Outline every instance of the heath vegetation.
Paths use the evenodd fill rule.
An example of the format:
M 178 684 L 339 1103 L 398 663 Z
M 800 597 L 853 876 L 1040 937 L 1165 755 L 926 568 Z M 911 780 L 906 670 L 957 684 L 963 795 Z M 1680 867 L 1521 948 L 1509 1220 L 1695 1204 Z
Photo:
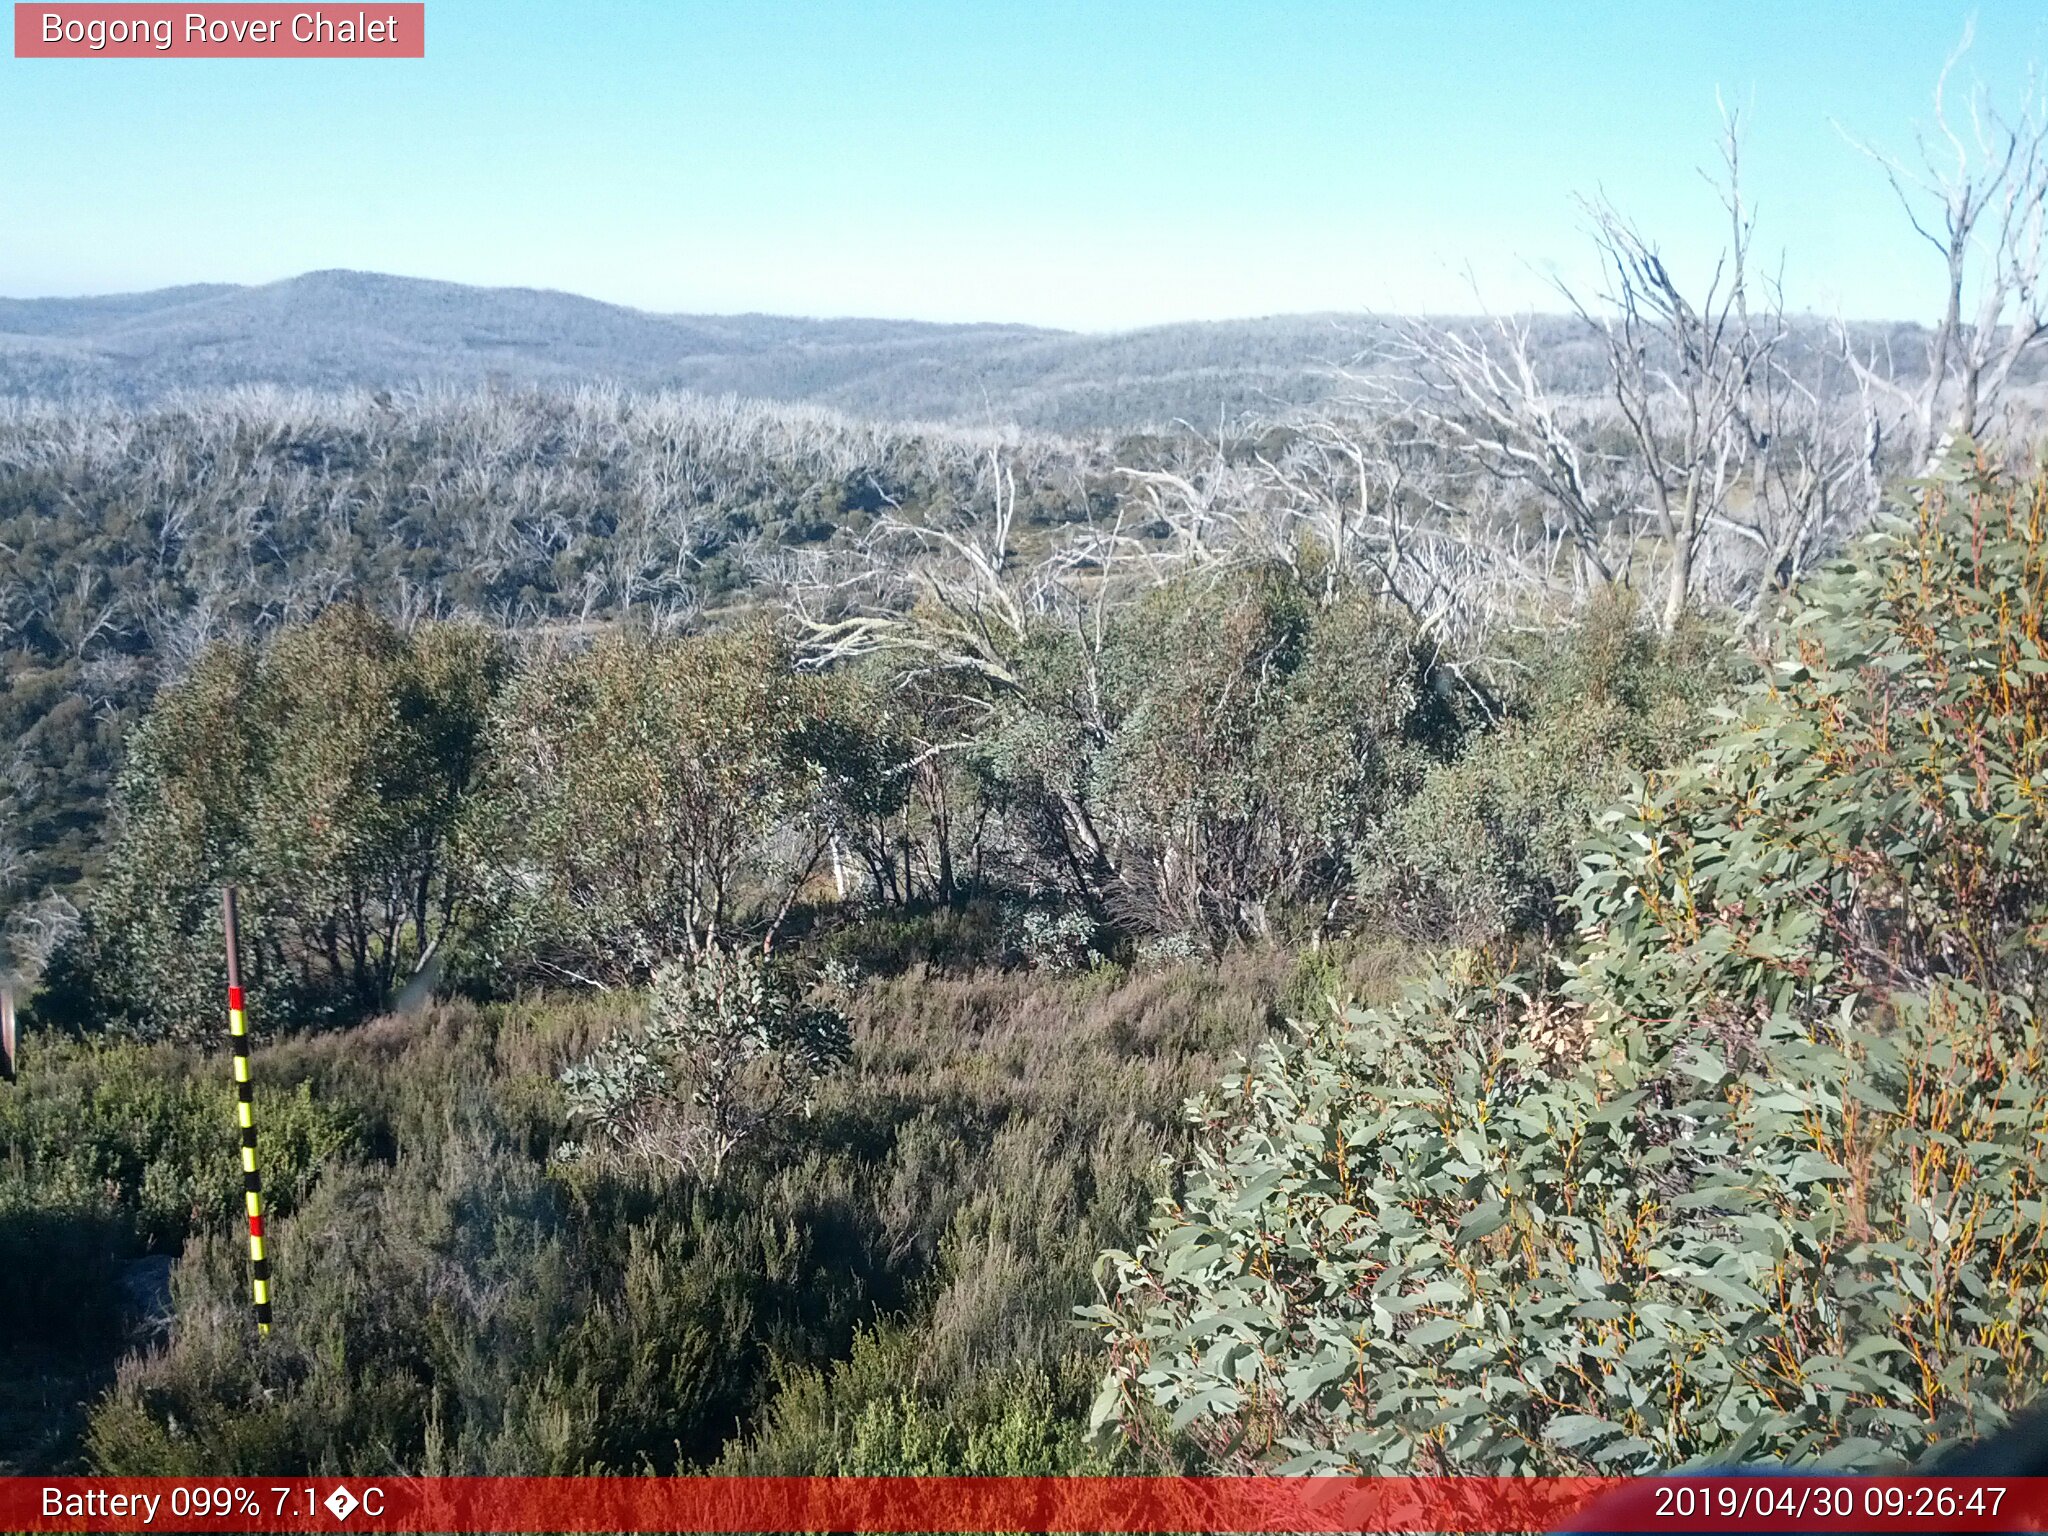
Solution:
M 1922 178 L 1885 163 L 1923 229 L 1948 229 L 1935 323 L 1905 339 L 1788 316 L 1758 271 L 1731 126 L 1720 175 L 1729 235 L 1715 271 L 1679 274 L 1619 211 L 1587 209 L 1606 288 L 1560 295 L 1561 316 L 1384 323 L 1330 387 L 1218 428 L 884 426 L 823 410 L 597 387 L 206 395 L 11 408 L 0 420 L 0 710 L 14 751 L 0 793 L 7 973 L 28 1005 L 21 1077 L 0 1098 L 0 1461 L 17 1471 L 1011 1473 L 1157 1469 L 1634 1470 L 1739 1457 L 1894 1463 L 1998 1425 L 2048 1381 L 2039 982 L 2048 880 L 2040 802 L 2048 488 L 2034 458 L 2048 124 L 2031 108 Z M 239 888 L 277 1320 L 260 1338 L 246 1311 L 218 902 Z

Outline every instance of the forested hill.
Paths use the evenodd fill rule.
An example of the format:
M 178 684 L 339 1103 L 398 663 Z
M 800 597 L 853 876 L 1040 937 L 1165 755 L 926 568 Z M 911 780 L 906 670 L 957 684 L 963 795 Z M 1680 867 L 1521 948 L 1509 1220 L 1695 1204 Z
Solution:
M 652 314 L 559 292 L 485 288 L 359 272 L 325 271 L 258 287 L 199 285 L 133 295 L 0 301 L 0 394 L 65 399 L 89 394 L 144 405 L 172 391 L 264 383 L 321 389 L 488 383 L 563 385 L 595 381 L 824 404 L 872 418 L 1014 423 L 1057 430 L 1139 426 L 1185 419 L 1204 423 L 1317 399 L 1331 388 L 1331 368 L 1354 358 L 1369 339 L 1373 323 L 1360 316 L 1294 316 L 1090 335 L 1006 325 L 938 325 L 904 321 Z

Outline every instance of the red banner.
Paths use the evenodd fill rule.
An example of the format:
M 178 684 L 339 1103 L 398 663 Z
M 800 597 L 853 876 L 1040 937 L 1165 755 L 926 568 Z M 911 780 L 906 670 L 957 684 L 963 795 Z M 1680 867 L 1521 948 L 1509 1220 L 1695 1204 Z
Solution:
M 424 58 L 425 4 L 369 1 L 357 4 L 301 5 L 268 3 L 176 4 L 146 3 L 17 3 L 14 8 L 16 58 Z
M 16 1531 L 623 1532 L 1495 1532 L 1535 1530 L 1733 1532 L 2026 1531 L 2048 1529 L 2048 1481 L 1801 1476 L 1676 1476 L 1641 1480 L 1546 1478 L 456 1478 L 0 1479 L 0 1528 Z

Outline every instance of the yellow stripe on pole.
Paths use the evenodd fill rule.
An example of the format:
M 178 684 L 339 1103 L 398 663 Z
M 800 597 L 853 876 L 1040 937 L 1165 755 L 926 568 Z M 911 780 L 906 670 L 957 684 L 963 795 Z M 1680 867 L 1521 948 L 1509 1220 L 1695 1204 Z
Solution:
M 236 1101 L 236 1119 L 241 1132 L 240 1164 L 243 1172 L 248 1225 L 252 1296 L 258 1333 L 270 1332 L 269 1269 L 265 1245 L 253 1115 L 253 1089 L 248 1051 L 247 1026 L 239 965 L 236 891 L 230 884 L 221 891 L 228 989 L 228 1007 Z

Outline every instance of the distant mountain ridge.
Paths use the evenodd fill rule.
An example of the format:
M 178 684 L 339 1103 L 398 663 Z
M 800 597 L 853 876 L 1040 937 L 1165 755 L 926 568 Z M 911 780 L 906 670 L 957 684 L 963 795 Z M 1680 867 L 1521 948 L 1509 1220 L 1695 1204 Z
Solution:
M 261 286 L 202 284 L 127 295 L 0 300 L 0 395 L 65 399 L 98 395 L 141 404 L 176 390 L 268 383 L 309 388 L 405 387 L 421 383 L 564 385 L 605 379 L 634 388 L 675 388 L 824 404 L 872 417 L 1007 421 L 1053 429 L 1141 426 L 1185 417 L 1200 420 L 1319 398 L 1330 386 L 1330 368 L 1354 355 L 1371 325 L 1361 317 L 1307 316 L 1168 326 L 1104 336 L 1001 324 L 951 325 L 912 321 L 654 314 L 554 290 L 482 287 L 353 271 L 323 271 Z
M 1054 431 L 1137 430 L 1184 420 L 1202 426 L 1314 402 L 1342 387 L 1338 371 L 1385 338 L 1387 321 L 1364 315 L 1290 315 L 1088 334 L 1009 324 L 651 313 L 554 290 L 487 287 L 333 269 L 259 286 L 200 284 L 127 295 L 0 300 L 0 398 L 107 399 L 143 405 L 173 392 L 261 384 L 328 390 L 444 384 L 566 387 L 591 381 L 820 404 L 872 419 L 1010 423 Z M 1601 346 L 1575 318 L 1539 317 L 1535 341 L 1553 380 L 1566 390 L 1605 391 Z M 1925 334 L 1910 325 L 1854 324 L 1859 343 L 1889 349 L 1911 372 Z M 1811 319 L 1795 323 L 1796 344 L 1828 343 L 1830 326 Z

